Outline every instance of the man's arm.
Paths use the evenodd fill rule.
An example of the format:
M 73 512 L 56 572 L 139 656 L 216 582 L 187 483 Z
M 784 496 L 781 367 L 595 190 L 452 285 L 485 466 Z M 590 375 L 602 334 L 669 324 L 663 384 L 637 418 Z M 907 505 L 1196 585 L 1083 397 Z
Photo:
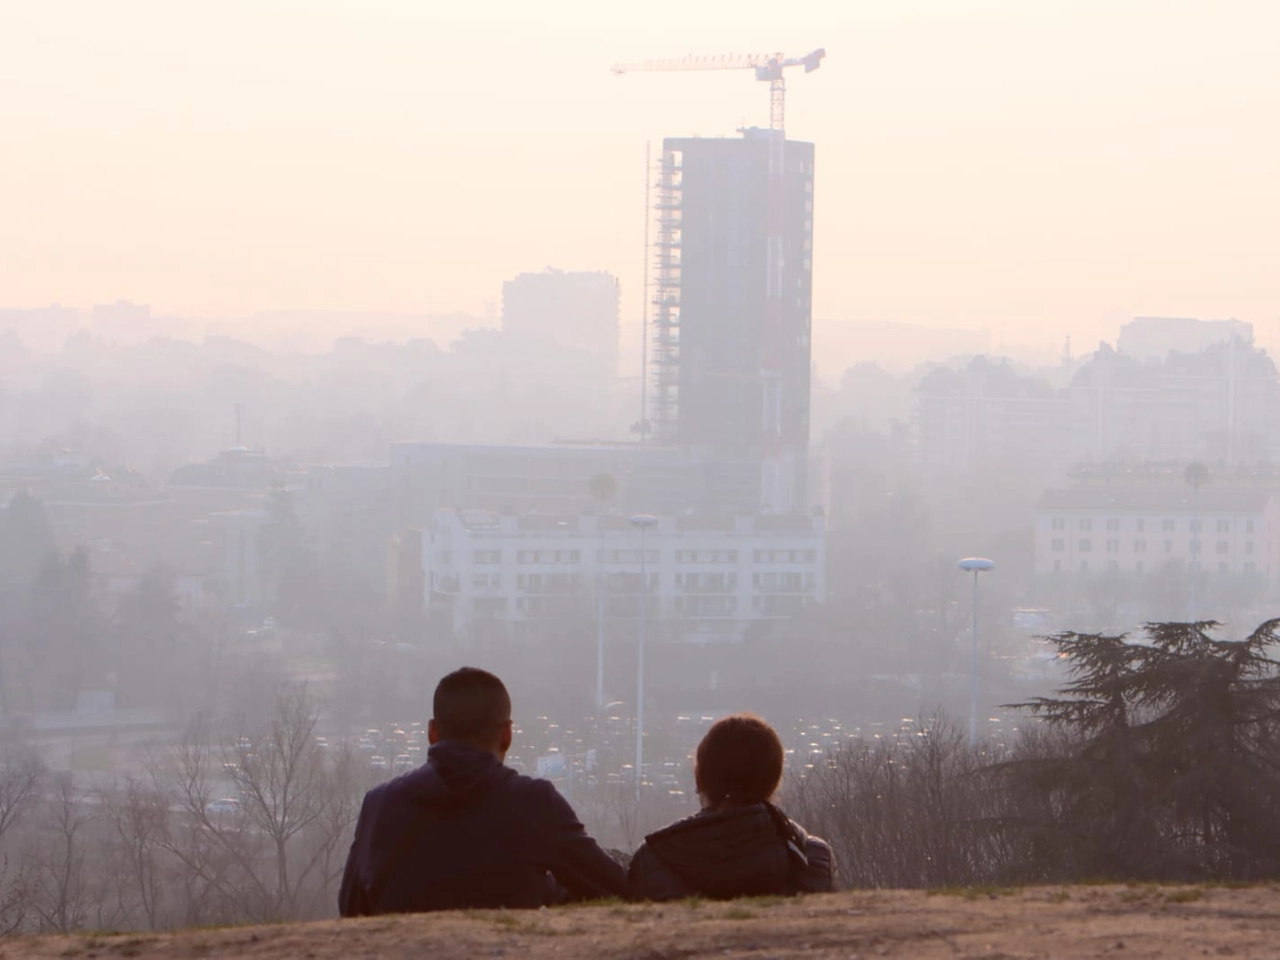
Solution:
M 362 809 L 357 821 L 355 836 L 351 845 L 345 866 L 339 893 L 339 912 L 341 917 L 354 917 L 371 915 L 372 911 L 368 899 L 368 895 L 360 878 L 359 865 L 362 837 L 366 823 L 365 804 L 362 804 Z
M 545 787 L 548 797 L 548 834 L 552 844 L 551 861 L 548 866 L 558 883 L 566 889 L 572 899 L 582 900 L 624 896 L 627 888 L 626 870 L 590 837 L 574 811 L 549 782 Z

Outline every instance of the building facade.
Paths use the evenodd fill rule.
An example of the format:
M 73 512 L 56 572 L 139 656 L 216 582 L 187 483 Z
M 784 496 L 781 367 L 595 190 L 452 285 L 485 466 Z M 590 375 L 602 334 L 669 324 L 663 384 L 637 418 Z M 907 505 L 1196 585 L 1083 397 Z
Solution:
M 793 617 L 825 597 L 824 523 L 821 517 L 776 516 L 736 517 L 664 516 L 644 534 L 620 514 L 566 516 L 501 514 L 483 510 L 439 509 L 422 541 L 426 616 L 448 623 L 456 636 L 465 638 L 482 629 L 517 637 L 547 629 L 556 633 L 568 623 L 593 625 L 601 614 L 611 634 L 634 634 L 647 601 L 653 638 L 699 643 L 741 641 L 755 623 L 767 628 L 770 623 Z
M 1015 465 L 1043 474 L 1056 474 L 1070 462 L 1072 451 L 1065 439 L 1071 431 L 1070 404 L 1064 393 L 1037 379 L 1016 373 L 1008 364 L 977 357 L 961 369 L 937 367 L 922 379 L 914 394 L 913 423 L 919 469 L 926 478 L 949 478 L 990 468 L 992 464 Z
M 424 527 L 431 523 L 434 510 L 440 507 L 470 508 L 512 513 L 593 514 L 601 507 L 591 488 L 591 478 L 605 473 L 618 485 L 609 505 L 630 512 L 669 513 L 683 512 L 754 513 L 760 509 L 759 465 L 749 458 L 732 459 L 651 444 L 566 443 L 541 445 L 459 444 L 411 441 L 391 444 L 391 462 L 398 527 Z
M 749 457 L 760 463 L 763 507 L 772 513 L 805 508 L 810 402 L 814 146 L 808 142 L 784 141 L 772 131 L 748 129 L 740 139 L 671 138 L 664 141 L 659 173 L 651 350 L 650 420 L 657 438 L 691 448 L 705 448 L 731 458 Z
M 619 339 L 619 283 L 612 274 L 605 272 L 568 272 L 549 268 L 541 273 L 524 273 L 504 282 L 502 294 L 502 329 L 504 334 L 529 341 L 550 343 L 562 350 L 575 350 L 584 354 L 584 370 L 612 379 L 617 375 Z
M 1260 578 L 1274 585 L 1280 581 L 1280 551 L 1276 525 L 1280 515 L 1276 495 L 1266 489 L 1193 489 L 1185 486 L 1164 488 L 1086 487 L 1045 492 L 1036 510 L 1035 561 L 1037 574 L 1056 576 L 1082 576 L 1114 574 L 1151 575 L 1196 569 L 1208 576 L 1236 576 Z

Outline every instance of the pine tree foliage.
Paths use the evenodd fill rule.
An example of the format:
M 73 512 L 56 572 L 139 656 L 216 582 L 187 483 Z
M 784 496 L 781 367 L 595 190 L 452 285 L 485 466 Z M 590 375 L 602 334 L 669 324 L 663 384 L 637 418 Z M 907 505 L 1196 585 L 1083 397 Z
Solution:
M 1243 878 L 1280 875 L 1280 661 L 1273 659 L 1280 619 L 1272 619 L 1238 642 L 1216 639 L 1217 622 L 1146 624 L 1141 640 L 1122 635 L 1066 633 L 1051 637 L 1072 675 L 1060 695 L 1016 705 L 1045 720 L 1053 736 L 1042 737 L 1041 749 L 1001 767 L 1012 810 L 1004 825 L 1022 834 L 1026 852 L 1025 872 L 1032 878 L 1051 879 L 1085 876 L 1164 879 Z

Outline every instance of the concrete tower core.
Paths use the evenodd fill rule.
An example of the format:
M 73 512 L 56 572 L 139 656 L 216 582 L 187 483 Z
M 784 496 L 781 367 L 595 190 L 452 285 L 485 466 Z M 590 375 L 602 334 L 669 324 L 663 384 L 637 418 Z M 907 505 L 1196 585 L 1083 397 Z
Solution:
M 780 133 L 749 128 L 741 138 L 673 138 L 664 140 L 658 173 L 653 310 L 651 325 L 651 425 L 656 438 L 733 459 L 758 459 L 761 465 L 761 509 L 782 514 L 805 508 L 810 396 L 814 145 L 781 139 Z

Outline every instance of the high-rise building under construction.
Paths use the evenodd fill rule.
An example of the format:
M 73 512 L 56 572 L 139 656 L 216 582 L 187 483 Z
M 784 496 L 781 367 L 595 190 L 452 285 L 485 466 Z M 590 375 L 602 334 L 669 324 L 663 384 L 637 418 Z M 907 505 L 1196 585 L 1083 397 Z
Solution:
M 769 513 L 785 513 L 805 508 L 810 404 L 812 252 L 814 145 L 784 140 L 780 131 L 747 129 L 741 138 L 673 138 L 665 140 L 658 165 L 650 342 L 650 424 L 655 438 L 729 459 L 759 461 L 761 509 Z

